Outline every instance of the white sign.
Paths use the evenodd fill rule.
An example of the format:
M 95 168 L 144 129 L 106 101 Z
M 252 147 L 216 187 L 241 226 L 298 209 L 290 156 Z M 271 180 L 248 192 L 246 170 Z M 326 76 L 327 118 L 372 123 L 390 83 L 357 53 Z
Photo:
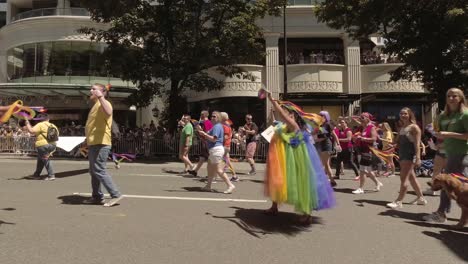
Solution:
M 58 141 L 56 142 L 56 146 L 68 152 L 69 152 L 75 148 L 77 146 L 82 143 L 83 143 L 86 138 L 87 137 L 82 137 L 64 136 L 60 136 Z
M 270 126 L 265 130 L 261 133 L 261 135 L 262 137 L 269 142 L 270 142 L 275 132 L 275 128 L 274 126 Z

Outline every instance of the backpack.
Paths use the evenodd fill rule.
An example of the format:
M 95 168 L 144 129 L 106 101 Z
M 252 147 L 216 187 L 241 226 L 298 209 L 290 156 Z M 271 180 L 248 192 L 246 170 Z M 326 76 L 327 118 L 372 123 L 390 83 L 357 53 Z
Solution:
M 53 125 L 49 125 L 47 129 L 47 133 L 45 137 L 45 138 L 47 141 L 49 143 L 58 141 L 59 137 L 59 134 L 57 128 Z

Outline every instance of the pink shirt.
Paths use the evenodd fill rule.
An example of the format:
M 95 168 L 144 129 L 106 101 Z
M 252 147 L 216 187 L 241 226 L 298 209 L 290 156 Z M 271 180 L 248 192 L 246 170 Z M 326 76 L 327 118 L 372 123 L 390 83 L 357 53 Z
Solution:
M 337 135 L 338 139 L 346 139 L 348 131 L 352 131 L 348 126 L 345 130 L 341 130 L 337 128 L 334 129 L 335 134 Z M 351 141 L 345 142 L 340 141 L 340 145 L 343 150 L 346 149 L 347 149 L 352 147 L 352 143 Z
M 213 126 L 210 120 L 203 120 L 203 130 L 206 132 L 210 131 L 213 127 Z

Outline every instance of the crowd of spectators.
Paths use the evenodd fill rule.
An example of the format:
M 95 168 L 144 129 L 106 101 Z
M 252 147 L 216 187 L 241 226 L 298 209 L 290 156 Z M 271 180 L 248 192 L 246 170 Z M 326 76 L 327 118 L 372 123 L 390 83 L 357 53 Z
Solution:
M 172 133 L 167 129 L 161 126 L 156 126 L 153 121 L 148 125 L 144 124 L 140 127 L 129 127 L 122 125 L 120 127 L 121 137 L 117 145 L 120 152 L 140 154 L 144 156 L 150 156 L 150 148 L 153 148 L 152 140 L 157 139 L 162 140 L 164 147 L 170 149 L 174 144 L 178 142 L 179 136 L 179 130 Z M 4 124 L 0 126 L 0 151 L 12 153 L 25 153 L 33 149 L 34 135 L 30 134 L 24 126 L 13 124 Z M 84 125 L 73 122 L 69 122 L 59 127 L 58 125 L 60 136 L 84 136 L 85 132 Z M 239 130 L 233 129 L 233 153 L 241 153 L 245 151 L 246 143 L 246 136 Z M 71 154 L 74 156 L 80 156 L 79 149 L 74 153 Z M 195 137 L 194 144 L 197 144 L 199 138 Z M 31 145 L 32 149 L 28 146 Z
M 369 50 L 361 52 L 361 64 L 365 65 L 370 64 L 375 64 L 394 63 L 398 63 L 400 62 L 397 58 L 393 56 L 389 56 L 383 53 L 379 53 L 375 51 L 372 51 Z
M 343 52 L 338 51 L 334 50 L 313 50 L 308 52 L 301 50 L 292 50 L 288 52 L 288 64 L 344 64 L 344 59 Z

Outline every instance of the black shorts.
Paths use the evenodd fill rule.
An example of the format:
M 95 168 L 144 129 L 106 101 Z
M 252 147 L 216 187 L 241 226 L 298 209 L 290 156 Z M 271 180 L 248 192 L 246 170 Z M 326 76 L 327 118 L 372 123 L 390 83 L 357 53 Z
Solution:
M 372 166 L 372 154 L 370 153 L 361 153 L 361 158 L 359 164 L 361 166 Z

